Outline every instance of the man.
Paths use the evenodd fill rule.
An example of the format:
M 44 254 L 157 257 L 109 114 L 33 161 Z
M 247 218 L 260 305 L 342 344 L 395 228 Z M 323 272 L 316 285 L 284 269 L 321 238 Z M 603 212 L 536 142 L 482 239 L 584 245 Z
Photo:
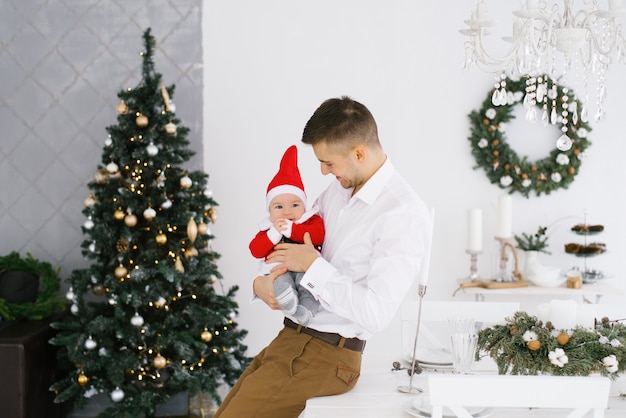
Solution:
M 304 128 L 302 142 L 311 145 L 320 163 L 322 175 L 333 174 L 337 179 L 318 197 L 315 206 L 324 220 L 326 231 L 321 257 L 305 234 L 305 244 L 278 244 L 266 262 L 281 262 L 269 275 L 256 277 L 253 286 L 255 294 L 273 309 L 280 309 L 274 297 L 272 281 L 287 270 L 305 272 L 301 282 L 321 304 L 322 308 L 305 328 L 286 317 L 285 326 L 271 343 L 257 355 L 225 399 L 214 418 L 297 418 L 305 406 L 306 400 L 312 397 L 344 393 L 354 387 L 359 376 L 362 354 L 367 337 L 386 328 L 413 282 L 426 252 L 430 218 L 428 208 L 395 170 L 380 145 L 375 119 L 366 107 L 348 97 L 328 99 L 316 110 Z

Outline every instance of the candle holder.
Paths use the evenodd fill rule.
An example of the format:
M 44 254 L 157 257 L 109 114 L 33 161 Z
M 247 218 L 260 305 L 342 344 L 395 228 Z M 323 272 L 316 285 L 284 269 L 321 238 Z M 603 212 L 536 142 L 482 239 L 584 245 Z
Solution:
M 416 330 L 413 348 L 412 356 L 411 371 L 408 385 L 399 386 L 397 387 L 398 391 L 405 393 L 416 394 L 424 391 L 420 388 L 413 386 L 413 377 L 415 373 L 416 367 L 416 353 L 419 331 L 420 327 L 423 298 L 426 292 L 427 285 L 419 284 L 418 292 L 419 298 L 419 302 L 417 322 Z
M 524 280 L 522 273 L 519 270 L 519 265 L 517 252 L 512 242 L 511 238 L 499 237 L 494 237 L 499 243 L 499 265 L 496 280 L 500 281 L 509 282 L 514 281 L 515 278 L 520 281 Z M 507 267 L 509 259 L 507 253 L 507 249 L 510 251 L 514 259 L 514 267 L 512 273 L 512 277 L 507 271 Z
M 471 281 L 476 281 L 480 279 L 480 277 L 478 273 L 477 264 L 478 257 L 482 252 L 483 251 L 479 251 L 467 249 L 466 253 L 470 255 L 470 273 L 468 277 L 467 278 Z

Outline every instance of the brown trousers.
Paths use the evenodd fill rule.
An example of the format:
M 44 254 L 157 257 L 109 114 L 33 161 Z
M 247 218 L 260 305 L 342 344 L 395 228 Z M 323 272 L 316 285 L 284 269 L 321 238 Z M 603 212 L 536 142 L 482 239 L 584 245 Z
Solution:
M 359 378 L 362 354 L 358 352 L 336 347 L 290 328 L 284 328 L 270 344 L 256 356 L 227 395 L 214 418 L 297 418 L 305 407 L 306 400 L 318 396 L 334 395 L 344 393 L 353 388 Z

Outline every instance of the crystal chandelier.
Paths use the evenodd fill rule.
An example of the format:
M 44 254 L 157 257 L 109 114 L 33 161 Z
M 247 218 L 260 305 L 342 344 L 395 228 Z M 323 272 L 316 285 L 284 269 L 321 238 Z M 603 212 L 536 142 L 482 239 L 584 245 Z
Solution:
M 578 11 L 574 10 L 574 0 L 564 0 L 562 9 L 555 2 L 540 0 L 523 0 L 522 9 L 513 11 L 513 35 L 502 39 L 512 44 L 507 52 L 500 56 L 489 55 L 485 46 L 485 39 L 494 23 L 488 16 L 486 0 L 477 0 L 471 12 L 471 18 L 465 21 L 469 28 L 460 31 L 470 39 L 465 42 L 465 57 L 464 68 L 478 67 L 498 74 L 493 105 L 507 105 L 505 78 L 517 79 L 528 76 L 533 84 L 528 88 L 525 103 L 535 101 L 537 89 L 543 90 L 547 79 L 583 92 L 583 97 L 576 97 L 568 104 L 570 117 L 580 117 L 582 121 L 588 122 L 587 104 L 590 81 L 597 88 L 595 121 L 600 122 L 605 116 L 604 100 L 606 96 L 605 75 L 609 64 L 615 61 L 626 64 L 626 43 L 619 18 L 626 15 L 622 0 L 608 0 L 608 9 L 601 9 L 597 0 L 581 0 L 582 6 Z M 526 117 L 532 119 L 532 113 Z

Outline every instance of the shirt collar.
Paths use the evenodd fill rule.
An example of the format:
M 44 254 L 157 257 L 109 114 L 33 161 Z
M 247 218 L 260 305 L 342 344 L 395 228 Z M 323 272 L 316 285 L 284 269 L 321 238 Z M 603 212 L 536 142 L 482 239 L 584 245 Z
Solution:
M 353 199 L 357 198 L 371 206 L 376 200 L 383 190 L 385 186 L 391 178 L 395 170 L 388 156 L 382 166 L 374 173 L 357 193 L 353 197 Z

